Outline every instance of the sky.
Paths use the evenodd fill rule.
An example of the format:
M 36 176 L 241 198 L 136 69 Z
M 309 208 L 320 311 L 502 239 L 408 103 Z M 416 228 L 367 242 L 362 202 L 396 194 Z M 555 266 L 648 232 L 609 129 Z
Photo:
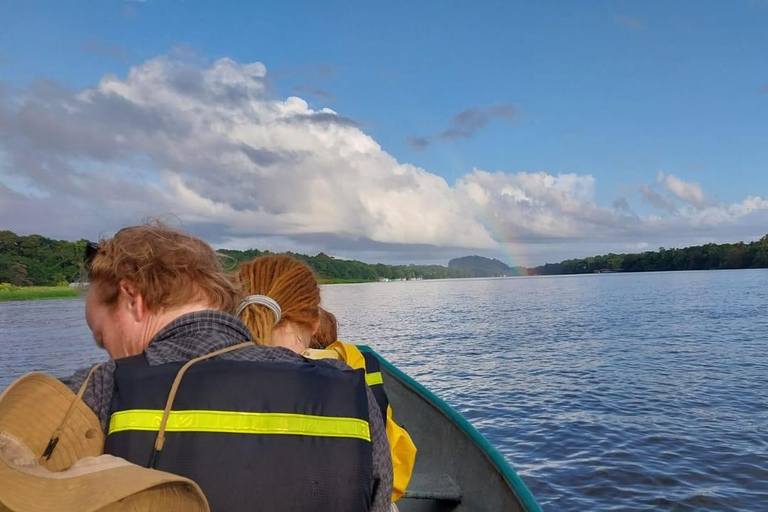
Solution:
M 611 1 L 467 2 L 200 2 L 191 0 L 0 2 L 0 229 L 72 240 L 107 236 L 120 228 L 156 216 L 205 238 L 216 247 L 285 250 L 388 263 L 446 263 L 450 258 L 477 253 L 523 267 L 611 252 L 635 252 L 716 242 L 753 241 L 768 231 L 768 1 Z

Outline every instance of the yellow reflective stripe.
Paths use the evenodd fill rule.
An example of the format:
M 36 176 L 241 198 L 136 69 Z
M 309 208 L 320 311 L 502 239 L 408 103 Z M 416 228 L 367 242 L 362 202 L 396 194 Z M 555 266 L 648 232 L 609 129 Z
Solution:
M 248 434 L 273 434 L 355 438 L 370 441 L 370 431 L 368 422 L 359 418 L 321 416 L 285 413 L 265 413 L 195 410 L 171 411 L 168 419 L 166 432 L 206 432 Z M 110 416 L 109 434 L 125 431 L 139 430 L 144 431 L 159 431 L 163 414 L 162 410 L 137 410 L 118 411 Z
M 365 379 L 368 386 L 378 385 L 383 384 L 383 380 L 381 372 L 373 372 L 375 373 L 366 374 Z

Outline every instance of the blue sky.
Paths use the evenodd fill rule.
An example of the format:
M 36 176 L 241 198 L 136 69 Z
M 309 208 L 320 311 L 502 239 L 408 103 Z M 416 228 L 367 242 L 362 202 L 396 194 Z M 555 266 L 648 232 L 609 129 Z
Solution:
M 370 6 L 354 2 L 210 2 L 150 0 L 143 2 L 4 2 L 0 22 L 0 72 L 7 123 L 0 129 L 0 184 L 8 187 L 6 205 L 19 204 L 36 190 L 87 215 L 82 196 L 45 176 L 24 168 L 37 157 L 46 169 L 65 158 L 68 178 L 82 180 L 80 173 L 116 176 L 138 173 L 149 186 L 168 180 L 167 153 L 138 143 L 117 159 L 58 145 L 41 150 L 38 136 L 23 131 L 25 101 L 47 105 L 95 88 L 107 74 L 124 81 L 130 69 L 161 59 L 205 72 L 222 58 L 241 66 L 260 61 L 267 69 L 262 100 L 268 108 L 294 95 L 306 101 L 309 112 L 330 108 L 357 131 L 339 135 L 351 147 L 363 133 L 400 165 L 411 165 L 446 181 L 445 195 L 399 202 L 400 195 L 388 187 L 387 173 L 402 174 L 389 163 L 375 172 L 380 188 L 338 196 L 352 218 L 371 217 L 348 230 L 340 219 L 322 224 L 323 208 L 300 196 L 308 210 L 287 219 L 284 204 L 235 206 L 235 210 L 265 212 L 277 218 L 249 229 L 243 219 L 187 210 L 176 193 L 171 200 L 126 205 L 103 218 L 105 232 L 136 216 L 172 213 L 216 244 L 243 246 L 249 243 L 386 261 L 415 260 L 443 262 L 449 256 L 476 252 L 527 265 L 602 252 L 754 238 L 768 231 L 768 107 L 768 1 L 450 2 L 392 2 Z M 97 225 L 48 224 L 0 207 L 11 229 L 65 237 L 91 236 Z M 293 147 L 307 132 L 283 133 L 276 126 L 259 126 L 286 139 L 259 139 L 258 148 L 311 152 L 320 173 L 338 144 L 320 135 L 325 148 Z M 414 219 L 443 219 L 421 227 L 423 242 L 417 234 L 398 237 L 401 211 Z M 74 131 L 90 118 L 67 117 L 46 125 L 51 130 Z M 457 222 L 439 209 L 477 223 L 463 226 L 465 236 L 453 237 L 447 227 Z M 193 188 L 204 176 L 171 166 L 170 170 Z M 200 185 L 196 194 L 218 203 L 234 204 L 231 195 L 205 196 L 210 187 Z M 153 112 L 170 108 L 158 95 L 151 104 L 130 98 Z M 286 189 L 309 175 L 283 171 Z M 470 181 L 485 190 L 482 200 L 468 191 Z M 167 64 L 163 76 L 177 84 L 175 68 Z M 346 159 L 336 164 L 358 170 L 363 163 Z M 244 168 L 238 179 L 262 172 Z M 57 90 L 41 92 L 41 80 Z M 431 182 L 407 190 L 432 189 Z M 575 176 L 557 182 L 546 177 Z M 425 212 L 432 200 L 441 205 Z M 300 220 L 308 212 L 314 222 Z

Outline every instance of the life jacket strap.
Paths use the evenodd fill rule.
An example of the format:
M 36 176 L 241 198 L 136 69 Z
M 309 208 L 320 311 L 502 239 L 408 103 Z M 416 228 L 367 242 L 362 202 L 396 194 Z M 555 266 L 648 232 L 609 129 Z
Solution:
M 41 460 L 50 460 L 51 457 L 57 445 L 63 429 L 68 420 L 75 408 L 77 402 L 81 401 L 91 377 L 101 365 L 101 362 L 92 367 L 78 391 L 76 399 L 71 402 L 60 425 L 55 429 L 51 436 L 50 440 L 41 456 Z

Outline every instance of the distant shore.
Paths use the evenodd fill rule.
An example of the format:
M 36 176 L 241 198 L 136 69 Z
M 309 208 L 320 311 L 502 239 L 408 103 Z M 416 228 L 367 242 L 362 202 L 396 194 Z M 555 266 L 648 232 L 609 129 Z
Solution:
M 13 301 L 36 300 L 72 298 L 76 298 L 80 296 L 79 289 L 61 286 L 31 286 L 29 287 L 15 287 L 0 289 L 0 301 Z
M 13 287 L 4 289 L 0 288 L 0 302 L 7 301 L 18 301 L 41 300 L 72 298 L 77 298 L 81 296 L 81 292 L 76 288 L 60 286 L 32 286 L 28 287 Z M 375 282 L 368 280 L 335 278 L 331 279 L 327 278 L 319 278 L 319 283 L 324 285 L 331 284 L 347 284 L 354 283 Z
M 362 279 L 358 279 L 336 278 L 318 278 L 318 283 L 322 285 L 331 284 L 345 284 L 362 283 L 375 282 L 378 280 Z

